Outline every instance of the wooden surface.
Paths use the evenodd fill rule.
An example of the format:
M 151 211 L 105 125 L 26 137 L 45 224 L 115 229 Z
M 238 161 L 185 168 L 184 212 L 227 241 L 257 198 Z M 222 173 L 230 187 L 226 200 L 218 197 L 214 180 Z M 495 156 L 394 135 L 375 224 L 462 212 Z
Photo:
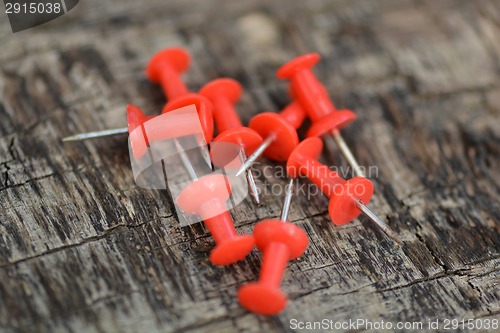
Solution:
M 301 321 L 365 319 L 389 322 L 500 317 L 500 116 L 500 3 L 494 0 L 460 1 L 445 0 L 247 1 L 83 1 L 66 16 L 30 31 L 12 34 L 4 15 L 0 25 L 0 332 L 246 332 L 289 331 L 291 318 Z M 136 103 L 150 114 L 158 113 L 165 101 L 160 88 L 147 82 L 142 72 L 148 59 L 156 50 L 179 44 L 191 50 L 194 62 L 185 80 L 194 91 L 210 80 L 224 75 L 239 80 L 246 88 L 239 110 L 245 122 L 258 112 L 280 110 L 288 101 L 286 83 L 275 79 L 275 69 L 294 56 L 311 51 L 321 52 L 323 60 L 316 70 L 338 106 L 354 109 L 360 119 L 342 133 L 363 165 L 377 166 L 376 193 L 370 207 L 390 223 L 405 243 L 400 248 L 386 239 L 363 218 L 341 228 L 329 222 L 326 197 L 294 197 L 290 219 L 306 230 L 312 242 L 305 256 L 289 265 L 282 286 L 291 299 L 285 312 L 269 319 L 248 313 L 236 301 L 237 287 L 258 277 L 261 255 L 256 249 L 245 261 L 228 267 L 213 267 L 206 258 L 214 242 L 201 224 L 180 229 L 166 192 L 143 190 L 134 186 L 125 138 L 63 145 L 60 138 L 75 133 L 125 125 L 125 104 Z M 247 200 L 231 212 L 241 233 L 250 233 L 257 220 L 278 216 L 282 197 L 267 195 L 261 208 Z M 323 155 L 329 166 L 344 163 L 333 144 L 327 144 L 332 153 Z M 286 179 L 259 177 L 260 189 L 286 184 Z

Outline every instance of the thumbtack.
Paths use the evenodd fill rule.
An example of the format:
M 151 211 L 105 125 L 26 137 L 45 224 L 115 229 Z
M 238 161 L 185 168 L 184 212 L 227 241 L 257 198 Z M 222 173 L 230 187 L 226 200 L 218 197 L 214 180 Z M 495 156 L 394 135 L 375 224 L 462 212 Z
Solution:
M 348 125 L 356 119 L 356 114 L 349 110 L 337 110 L 329 97 L 326 89 L 323 84 L 319 81 L 311 69 L 320 59 L 319 53 L 311 53 L 296 58 L 281 67 L 277 72 L 277 77 L 281 79 L 291 79 L 291 89 L 295 98 L 299 101 L 304 108 L 312 122 L 311 128 L 307 131 L 307 137 L 322 136 L 328 133 L 332 135 L 343 155 L 351 166 L 357 176 L 364 176 L 362 169 L 344 140 L 339 130 Z
M 194 171 L 194 169 L 187 156 L 177 140 L 175 140 L 176 147 L 180 155 L 184 167 L 190 176 L 193 182 L 184 188 L 175 201 L 181 209 L 190 214 L 200 215 L 213 237 L 217 245 L 210 254 L 210 261 L 216 265 L 229 265 L 245 258 L 253 248 L 255 244 L 255 240 L 253 236 L 249 235 L 238 235 L 235 228 L 231 217 L 227 210 L 226 204 L 231 190 L 226 177 L 220 174 L 210 174 L 198 178 Z
M 214 104 L 213 114 L 215 122 L 220 134 L 213 140 L 214 143 L 223 142 L 232 143 L 240 147 L 243 160 L 246 160 L 248 155 L 252 154 L 263 141 L 261 136 L 255 130 L 243 126 L 234 106 L 239 99 L 242 93 L 242 87 L 237 81 L 227 78 L 223 78 L 214 80 L 202 87 L 199 94 L 209 99 Z M 258 205 L 260 202 L 259 193 L 256 185 L 254 176 L 251 167 L 246 171 L 246 177 L 254 200 Z
M 257 224 L 254 229 L 254 235 L 257 247 L 263 252 L 263 259 L 262 266 L 258 282 L 251 283 L 244 286 L 239 289 L 238 294 L 239 302 L 243 307 L 252 312 L 265 315 L 270 315 L 277 314 L 285 308 L 287 301 L 287 297 L 280 288 L 281 281 L 288 262 L 297 258 L 304 253 L 308 245 L 308 238 L 306 233 L 302 229 L 291 223 L 287 222 L 289 205 L 292 195 L 293 179 L 291 179 L 288 186 L 280 220 L 265 220 Z
M 176 47 L 160 50 L 153 56 L 147 65 L 146 70 L 146 76 L 151 81 L 160 84 L 166 97 L 169 101 L 161 113 L 170 111 L 187 105 L 184 98 L 195 101 L 196 106 L 204 106 L 212 102 L 196 93 L 191 93 L 182 79 L 181 74 L 186 71 L 190 64 L 190 55 L 186 50 Z M 213 107 L 211 106 L 202 112 L 197 108 L 206 143 L 212 142 L 213 137 L 213 114 L 212 116 Z M 211 165 L 209 153 L 202 155 L 207 165 Z
M 185 84 L 181 78 L 181 74 L 189 67 L 190 61 L 190 56 L 183 48 L 169 48 L 157 52 L 151 59 L 147 65 L 146 70 L 146 76 L 151 81 L 160 84 L 167 98 L 170 100 L 186 94 L 189 92 Z
M 304 140 L 298 145 L 290 155 L 286 166 L 288 175 L 292 178 L 297 178 L 302 175 L 305 176 L 320 188 L 320 189 L 330 200 L 328 209 L 332 222 L 337 225 L 343 225 L 351 221 L 361 213 L 364 214 L 390 238 L 399 243 L 400 241 L 392 229 L 366 206 L 373 194 L 373 184 L 369 179 L 359 176 L 353 178 L 346 181 L 336 172 L 331 170 L 325 165 L 319 162 L 317 158 L 321 153 L 323 146 L 322 142 L 319 138 L 313 137 Z
M 200 122 L 201 127 L 203 131 L 205 142 L 208 143 L 212 141 L 214 131 L 213 116 L 213 104 L 206 98 L 198 94 L 194 93 L 188 93 L 174 99 L 166 104 L 162 110 L 162 114 L 187 106 L 194 105 L 196 108 Z
M 150 142 L 171 138 L 176 135 L 181 137 L 182 133 L 182 127 L 175 133 L 166 133 L 163 131 L 148 131 L 147 135 L 143 124 L 156 116 L 146 116 L 139 107 L 132 105 L 127 105 L 127 117 L 128 127 L 102 131 L 78 134 L 70 137 L 64 138 L 63 141 L 69 141 L 82 140 L 120 134 L 130 134 L 130 142 L 135 159 L 141 158 L 147 151 Z M 212 103 L 201 95 L 188 93 L 166 104 L 162 111 L 162 114 L 187 106 L 194 105 L 197 111 L 204 137 L 205 142 L 210 142 L 213 136 Z M 210 156 L 204 156 L 205 161 L 210 165 Z M 139 126 L 143 127 L 141 132 L 133 132 Z
M 179 75 L 188 68 L 190 61 L 190 56 L 186 51 L 180 48 L 170 48 L 161 51 L 154 55 L 148 64 L 146 70 L 146 74 L 148 79 L 154 82 L 161 83 L 163 90 L 168 98 L 172 99 L 188 93 L 188 90 Z M 129 127 L 112 129 L 78 134 L 63 138 L 63 142 L 74 141 L 81 141 L 89 139 L 125 134 L 129 133 Z
M 296 129 L 300 127 L 306 115 L 299 103 L 295 101 L 290 104 L 279 113 L 267 112 L 259 114 L 253 117 L 249 123 L 249 127 L 258 133 L 264 140 L 260 146 L 250 155 L 240 168 L 236 174 L 236 177 L 248 169 L 262 155 L 279 162 L 286 161 L 293 149 L 298 145 L 299 141 Z
M 190 93 L 183 82 L 180 77 L 180 73 L 186 70 L 189 65 L 190 59 L 189 54 L 184 50 L 180 48 L 170 48 L 161 51 L 154 55 L 147 66 L 146 74 L 151 81 L 160 83 L 167 97 L 170 101 L 164 108 L 162 112 L 163 113 L 188 105 L 189 100 L 196 106 L 205 138 L 207 143 L 211 141 L 213 137 L 213 123 L 211 102 L 207 99 L 199 95 Z M 63 142 L 72 141 L 80 141 L 90 139 L 129 133 L 130 126 L 126 127 L 78 134 L 63 138 Z M 153 116 L 140 117 L 142 123 L 152 118 Z

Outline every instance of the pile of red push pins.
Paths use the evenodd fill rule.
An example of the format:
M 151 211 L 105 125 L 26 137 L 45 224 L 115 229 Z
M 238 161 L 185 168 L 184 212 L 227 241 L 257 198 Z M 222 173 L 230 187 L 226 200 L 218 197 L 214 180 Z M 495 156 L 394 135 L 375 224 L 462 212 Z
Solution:
M 287 297 L 280 289 L 281 280 L 288 262 L 303 255 L 308 245 L 308 236 L 302 229 L 287 221 L 293 190 L 293 181 L 300 177 L 307 177 L 330 199 L 328 210 L 332 222 L 337 225 L 346 224 L 363 213 L 393 240 L 398 241 L 392 230 L 366 206 L 372 197 L 374 189 L 372 182 L 365 175 L 340 134 L 340 130 L 356 119 L 356 115 L 350 110 L 337 110 L 329 97 L 326 89 L 313 73 L 312 68 L 320 59 L 319 54 L 313 53 L 297 57 L 281 67 L 276 74 L 279 79 L 289 79 L 292 101 L 280 113 L 266 112 L 254 116 L 246 128 L 239 119 L 235 106 L 242 93 L 242 87 L 237 81 L 227 78 L 216 79 L 205 85 L 198 93 L 190 92 L 180 76 L 189 68 L 190 55 L 182 48 L 171 48 L 160 51 L 152 57 L 146 68 L 146 75 L 152 82 L 160 84 L 168 101 L 161 113 L 166 113 L 186 106 L 195 105 L 206 142 L 228 142 L 239 146 L 244 160 L 235 176 L 245 174 L 254 200 L 260 204 L 259 192 L 252 172 L 252 165 L 261 155 L 278 162 L 286 162 L 286 170 L 290 179 L 286 188 L 284 201 L 280 218 L 264 220 L 256 224 L 253 235 L 238 235 L 228 210 L 213 217 L 213 208 L 225 207 L 228 196 L 228 190 L 220 174 L 210 174 L 198 178 L 193 174 L 193 182 L 176 197 L 176 204 L 188 213 L 199 215 L 217 243 L 210 255 L 210 261 L 216 265 L 228 265 L 244 259 L 256 245 L 263 254 L 263 260 L 259 280 L 241 287 L 238 296 L 240 304 L 251 312 L 266 315 L 277 314 L 286 307 Z M 348 180 L 318 161 L 323 145 L 321 138 L 331 134 L 356 176 Z M 64 141 L 73 141 L 118 134 L 129 133 L 155 116 L 144 116 L 139 108 L 128 106 L 128 128 L 80 134 L 65 138 Z M 311 125 L 304 140 L 300 141 L 297 131 L 307 116 L 311 120 Z M 190 169 L 189 160 L 183 154 L 182 161 L 186 170 Z M 214 139 L 214 121 L 218 134 Z

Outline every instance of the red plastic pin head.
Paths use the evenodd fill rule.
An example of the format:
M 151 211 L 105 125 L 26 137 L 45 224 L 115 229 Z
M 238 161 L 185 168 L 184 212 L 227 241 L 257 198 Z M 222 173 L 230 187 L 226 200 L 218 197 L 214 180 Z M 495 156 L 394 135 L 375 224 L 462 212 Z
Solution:
M 221 78 L 212 81 L 203 86 L 198 93 L 211 100 L 216 100 L 221 97 L 231 103 L 235 103 L 239 100 L 242 93 L 242 86 L 235 80 L 228 78 Z
M 369 203 L 374 191 L 374 187 L 372 182 L 366 178 L 362 177 L 356 177 L 349 180 L 341 187 L 339 187 L 331 197 L 328 208 L 329 214 L 334 224 L 339 225 L 343 225 L 348 223 L 360 215 L 361 211 L 355 205 L 354 200 L 359 200 L 365 204 Z
M 257 314 L 266 315 L 272 315 L 277 314 L 285 308 L 287 303 L 287 295 L 278 287 L 260 283 L 255 281 L 254 283 L 250 283 L 240 288 L 238 292 L 238 298 L 241 305 L 247 310 Z
M 147 121 L 153 118 L 155 116 L 146 116 L 139 107 L 128 104 L 127 107 L 127 117 L 129 136 L 130 145 L 132 150 L 134 159 L 139 159 L 143 157 L 146 153 L 148 149 L 149 143 L 148 138 L 144 130 L 143 124 Z
M 278 70 L 276 75 L 280 79 L 287 79 L 291 78 L 299 72 L 305 69 L 310 69 L 318 63 L 320 59 L 320 55 L 316 53 L 309 53 L 311 54 L 306 54 L 295 58 L 284 65 Z
M 191 105 L 195 105 L 199 118 L 206 142 L 208 143 L 212 141 L 214 131 L 213 116 L 212 118 L 213 107 L 212 103 L 207 99 L 201 95 L 192 93 L 189 93 L 174 99 L 165 105 L 161 113 L 166 113 L 177 109 Z
M 213 174 L 204 176 L 190 184 L 180 193 L 176 200 L 177 205 L 182 209 L 188 213 L 200 215 L 209 230 L 214 238 L 217 244 L 210 254 L 210 259 L 213 264 L 218 265 L 228 265 L 245 258 L 255 245 L 254 237 L 249 235 L 237 235 L 234 225 L 225 205 L 226 200 L 229 198 L 230 189 L 228 180 L 225 176 L 218 174 Z
M 282 277 L 288 261 L 295 259 L 304 253 L 308 245 L 308 241 L 307 234 L 300 228 L 290 223 L 277 220 L 266 220 L 257 224 L 254 230 L 254 236 L 258 247 L 264 253 L 264 257 L 260 275 L 258 282 L 248 284 L 240 288 L 238 292 L 238 296 L 240 304 L 247 309 L 252 312 L 265 315 L 270 315 L 277 314 L 285 308 L 287 300 L 287 296 L 280 290 L 280 285 Z
M 165 49 L 158 52 L 151 58 L 147 65 L 146 70 L 146 74 L 148 79 L 153 82 L 157 83 L 161 83 L 162 78 L 163 74 L 163 70 L 165 66 L 169 66 L 180 74 L 187 70 L 190 64 L 190 57 L 189 53 L 182 48 L 176 47 Z
M 299 227 L 291 223 L 273 219 L 268 219 L 257 224 L 254 229 L 254 236 L 256 240 L 256 246 L 263 252 L 268 246 L 274 242 L 285 244 L 288 250 L 288 261 L 293 260 L 301 256 L 305 251 L 308 245 L 308 238 L 306 233 Z
M 338 130 L 343 128 L 347 126 L 353 122 L 357 117 L 355 113 L 350 110 L 339 110 L 324 117 L 319 121 L 311 123 L 311 126 L 307 132 L 307 137 L 319 137 L 329 133 L 333 130 Z
M 210 260 L 212 264 L 222 266 L 229 265 L 242 260 L 245 259 L 255 246 L 255 238 L 251 235 L 239 235 L 235 234 L 218 242 L 217 246 L 210 252 Z M 218 216 L 215 222 L 211 219 L 206 219 L 205 224 L 214 236 L 222 226 L 221 220 L 225 220 L 229 223 L 233 224 L 230 214 L 226 212 Z
M 270 112 L 266 112 L 257 115 L 250 120 L 249 127 L 257 132 L 261 137 L 266 138 L 269 136 L 274 136 L 274 140 L 269 147 L 265 150 L 264 155 L 265 156 L 276 161 L 286 161 L 290 154 L 299 142 L 298 136 L 296 131 L 285 119 L 278 114 Z
M 189 92 L 181 78 L 181 74 L 189 68 L 190 60 L 190 56 L 184 49 L 175 47 L 160 51 L 153 56 L 146 67 L 146 76 L 150 81 L 161 84 L 162 87 L 168 99 L 173 99 Z
M 214 140 L 214 142 L 228 142 L 242 147 L 245 149 L 245 153 L 248 155 L 252 154 L 255 150 L 263 141 L 261 136 L 255 131 L 249 128 L 245 127 L 238 127 L 240 128 L 229 129 L 223 132 L 217 136 Z
M 286 167 L 287 169 L 287 174 L 292 178 L 297 178 L 301 176 L 301 172 L 305 171 L 303 164 L 304 159 L 313 160 L 317 159 L 321 154 L 323 148 L 323 144 L 321 140 L 317 138 L 312 138 L 303 141 L 293 150 L 288 159 Z
M 210 100 L 214 106 L 214 117 L 217 128 L 220 134 L 228 129 L 239 128 L 243 126 L 237 113 L 235 108 L 235 104 L 239 99 L 242 93 L 242 87 L 237 81 L 227 78 L 223 78 L 214 80 L 208 83 L 200 90 L 200 94 Z
M 149 116 L 144 115 L 144 114 L 140 108 L 134 105 L 128 104 L 126 109 L 127 115 L 127 120 L 129 133 L 131 132 L 138 127 L 143 125 L 144 122 L 152 118 L 153 117 Z
M 246 155 L 249 156 L 259 147 L 263 140 L 259 134 L 250 128 L 244 127 L 240 127 L 238 128 L 228 129 L 217 136 L 213 141 L 211 145 L 211 151 L 210 153 L 214 164 L 219 167 L 224 167 L 230 162 L 227 158 L 236 158 L 239 154 L 239 149 L 244 149 Z M 230 143 L 234 145 L 227 145 L 223 143 Z
M 218 215 L 220 207 L 220 203 L 225 203 L 229 197 L 231 189 L 230 190 L 229 182 L 225 176 L 220 174 L 213 174 L 211 175 L 204 176 L 186 186 L 178 196 L 176 201 L 178 206 L 187 213 L 203 216 L 214 216 Z

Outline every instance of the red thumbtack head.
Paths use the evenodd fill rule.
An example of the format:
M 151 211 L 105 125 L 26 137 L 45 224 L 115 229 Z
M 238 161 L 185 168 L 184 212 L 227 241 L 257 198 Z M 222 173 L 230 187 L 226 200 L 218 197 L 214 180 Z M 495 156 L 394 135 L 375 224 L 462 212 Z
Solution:
M 305 118 L 305 112 L 297 102 L 292 102 L 287 106 L 278 114 L 270 112 L 261 113 L 252 118 L 250 122 L 249 127 L 253 129 L 269 142 L 265 149 L 264 154 L 267 157 L 277 161 L 285 161 L 291 152 L 297 145 L 299 141 L 296 130 L 301 125 Z
M 278 162 L 286 161 L 289 155 L 297 145 L 299 141 L 296 130 L 282 115 L 271 112 L 266 112 L 254 116 L 249 123 L 249 127 L 259 133 L 262 138 L 273 138 L 271 143 L 264 152 L 263 155 Z
M 156 116 L 145 116 L 139 107 L 128 104 L 127 109 L 128 131 L 129 129 L 130 142 L 135 160 L 144 156 L 147 151 L 149 145 L 153 142 L 184 135 L 186 132 L 191 134 L 194 126 L 185 126 L 188 124 L 181 124 L 170 132 L 160 131 L 156 131 L 151 128 L 146 132 L 143 124 Z M 210 142 L 213 136 L 212 105 L 210 101 L 199 95 L 195 94 L 187 94 L 172 101 L 165 106 L 162 113 L 164 113 L 181 108 L 186 106 L 195 105 L 201 124 L 204 136 L 206 142 Z M 142 131 L 134 130 L 141 125 Z
M 223 78 L 211 81 L 202 88 L 199 93 L 212 101 L 214 108 L 213 114 L 215 119 L 216 124 L 220 134 L 214 140 L 214 142 L 226 142 L 233 143 L 242 147 L 247 155 L 251 155 L 262 142 L 262 138 L 258 133 L 251 129 L 243 126 L 235 109 L 234 105 L 239 99 L 242 93 L 242 87 L 238 82 L 232 79 Z
M 165 94 L 169 100 L 183 95 L 189 92 L 181 78 L 181 74 L 187 69 L 190 63 L 190 56 L 183 48 L 170 48 L 158 52 L 152 57 L 147 66 L 146 71 L 146 75 L 150 81 L 161 84 Z
M 286 305 L 287 297 L 280 289 L 281 280 L 288 261 L 296 259 L 304 253 L 308 244 L 307 234 L 300 228 L 290 223 L 277 220 L 264 220 L 256 225 L 254 229 L 254 236 L 256 240 L 256 245 L 264 254 L 260 276 L 258 282 L 248 284 L 239 289 L 238 295 L 239 301 L 246 309 L 255 313 L 266 315 L 271 315 L 279 313 Z
M 337 111 L 335 107 L 331 101 L 325 88 L 319 81 L 314 74 L 311 69 L 321 58 L 317 53 L 312 53 L 297 57 L 280 68 L 277 72 L 277 77 L 281 79 L 291 79 L 292 83 L 291 85 L 293 94 L 305 108 L 312 122 L 312 124 L 307 134 L 308 137 L 315 136 L 321 136 L 333 130 L 337 130 L 346 126 L 356 119 L 356 115 L 351 110 L 343 110 Z
M 214 131 L 213 116 L 212 118 L 213 110 L 213 105 L 209 100 L 202 96 L 198 94 L 188 93 L 180 97 L 174 99 L 166 104 L 163 109 L 161 113 L 166 113 L 177 109 L 191 105 L 195 105 L 199 118 L 206 142 L 208 143 L 212 141 Z
M 269 112 L 259 114 L 253 117 L 249 123 L 249 127 L 261 135 L 261 137 L 265 138 L 263 142 L 243 164 L 237 172 L 236 177 L 243 172 L 250 169 L 253 163 L 263 154 L 269 158 L 278 161 L 285 161 L 299 142 L 298 136 L 296 130 L 301 124 L 305 117 L 305 112 L 298 103 L 294 102 L 290 104 L 278 114 Z
M 334 224 L 341 225 L 346 224 L 354 219 L 362 212 L 356 203 L 360 201 L 363 204 L 367 204 L 370 200 L 373 194 L 373 185 L 371 181 L 363 177 L 356 177 L 346 181 L 336 172 L 331 170 L 325 165 L 317 161 L 317 158 L 321 152 L 323 145 L 321 140 L 317 138 L 308 138 L 299 144 L 289 157 L 287 164 L 287 172 L 291 178 L 296 178 L 302 175 L 307 177 L 314 183 L 330 198 L 329 209 L 329 214 Z
M 133 155 L 135 159 L 139 159 L 144 156 L 147 151 L 149 144 L 148 138 L 145 131 L 143 124 L 147 121 L 153 118 L 155 116 L 148 116 L 144 115 L 142 111 L 139 107 L 128 104 L 127 107 L 127 117 L 129 136 L 130 144 L 132 149 Z M 135 129 L 141 126 L 141 131 Z
M 211 174 L 200 178 L 187 186 L 179 195 L 176 201 L 180 208 L 188 213 L 200 215 L 215 240 L 217 244 L 210 254 L 210 259 L 213 264 L 218 265 L 228 265 L 240 260 L 244 259 L 253 248 L 255 243 L 254 237 L 249 235 L 237 235 L 232 219 L 227 210 L 225 203 L 229 196 L 230 190 L 227 185 L 228 181 L 223 175 L 217 174 Z

